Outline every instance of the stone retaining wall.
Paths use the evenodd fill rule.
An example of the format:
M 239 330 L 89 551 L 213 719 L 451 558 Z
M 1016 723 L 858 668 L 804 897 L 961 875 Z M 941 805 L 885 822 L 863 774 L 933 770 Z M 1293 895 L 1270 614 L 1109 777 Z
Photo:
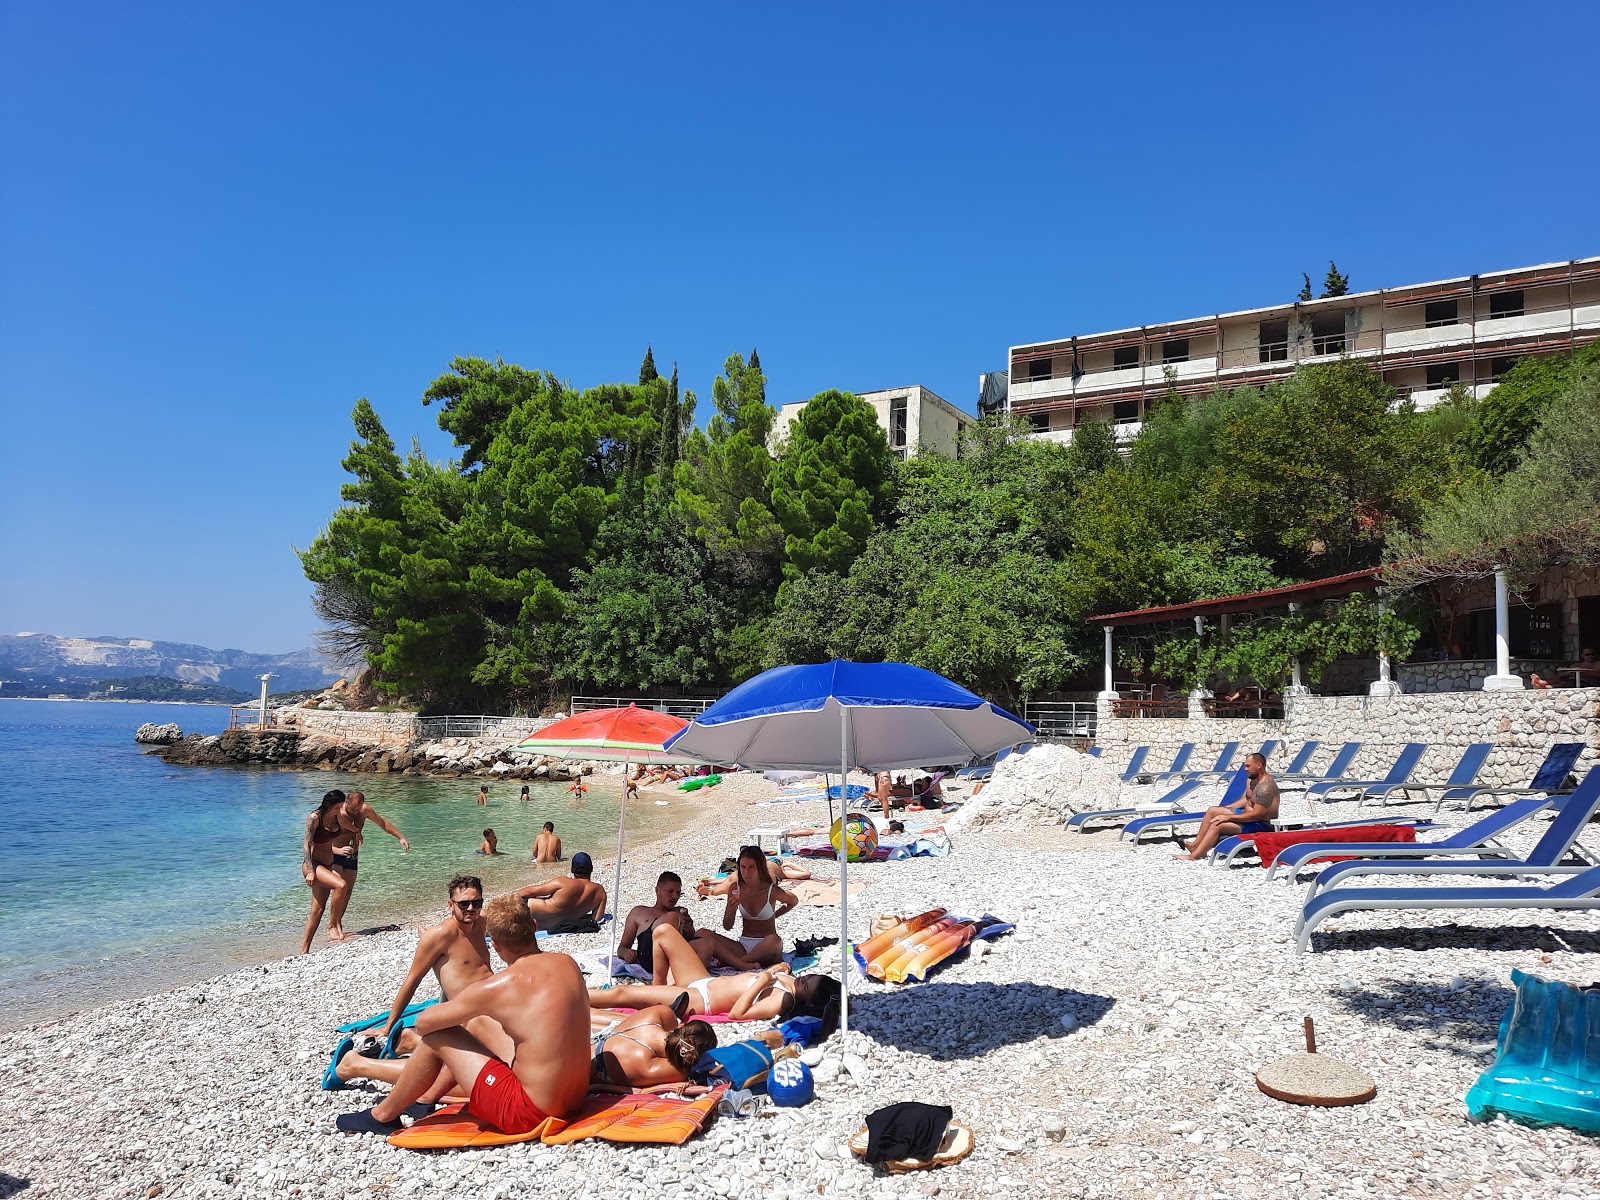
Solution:
M 291 709 L 278 711 L 277 716 L 280 725 L 298 728 L 308 734 L 318 735 L 343 743 L 353 743 L 386 748 L 403 748 L 413 741 L 416 714 L 401 712 L 385 713 L 338 710 Z
M 1358 779 L 1383 776 L 1404 743 L 1415 741 L 1430 745 L 1413 778 L 1430 781 L 1446 778 L 1469 742 L 1490 742 L 1495 746 L 1477 779 L 1491 785 L 1525 785 L 1553 742 L 1580 741 L 1587 747 L 1579 762 L 1579 774 L 1600 762 L 1600 688 L 1505 692 L 1463 692 L 1389 696 L 1327 696 L 1287 697 L 1284 721 L 1218 719 L 1160 720 L 1110 717 L 1103 704 L 1096 741 L 1113 765 L 1126 764 L 1134 746 L 1151 745 L 1147 761 L 1160 770 L 1169 765 L 1179 743 L 1194 742 L 1191 767 L 1209 767 L 1225 742 L 1236 739 L 1243 749 L 1254 749 L 1269 737 L 1288 743 L 1274 759 L 1281 767 L 1311 738 L 1323 744 L 1311 761 L 1312 770 L 1325 766 L 1341 743 L 1354 740 L 1364 743 L 1350 774 Z

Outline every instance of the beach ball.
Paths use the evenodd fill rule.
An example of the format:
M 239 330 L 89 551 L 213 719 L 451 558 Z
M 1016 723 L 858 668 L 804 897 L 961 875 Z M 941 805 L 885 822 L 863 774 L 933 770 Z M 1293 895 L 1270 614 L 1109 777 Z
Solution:
M 797 1058 L 785 1058 L 775 1061 L 768 1074 L 768 1093 L 775 1106 L 798 1107 L 809 1103 L 815 1096 L 814 1080 L 809 1067 Z
M 876 829 L 870 818 L 860 813 L 850 813 L 835 821 L 830 832 L 830 839 L 836 851 L 841 849 L 841 838 L 845 841 L 845 851 L 848 862 L 871 858 L 877 849 L 878 841 Z

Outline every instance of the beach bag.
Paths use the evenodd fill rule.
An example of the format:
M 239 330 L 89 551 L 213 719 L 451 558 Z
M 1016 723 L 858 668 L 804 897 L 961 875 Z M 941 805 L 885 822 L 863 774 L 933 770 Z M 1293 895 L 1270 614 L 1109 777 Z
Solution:
M 774 1050 L 758 1040 L 745 1040 L 708 1051 L 697 1061 L 692 1073 L 695 1077 L 705 1079 L 709 1085 L 728 1083 L 733 1090 L 765 1091 L 768 1073 L 774 1062 Z

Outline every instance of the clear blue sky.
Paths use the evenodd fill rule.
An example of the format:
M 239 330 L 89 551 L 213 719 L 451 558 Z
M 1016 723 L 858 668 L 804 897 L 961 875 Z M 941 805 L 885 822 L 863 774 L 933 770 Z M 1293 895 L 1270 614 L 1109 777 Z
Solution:
M 448 450 L 419 394 L 455 354 L 498 356 L 584 384 L 633 379 L 646 344 L 704 398 L 726 354 L 759 347 L 772 401 L 919 382 L 971 410 L 979 372 L 1003 366 L 1008 344 L 1282 301 L 1334 259 L 1360 289 L 1600 253 L 1600 96 L 1592 85 L 1600 11 L 1593 3 L 1291 6 L 685 5 L 90 3 L 2 0 L 0 31 L 0 630 L 141 636 L 276 652 L 308 645 L 316 625 L 291 547 L 309 544 L 336 503 L 352 404 L 369 396 L 398 442 Z

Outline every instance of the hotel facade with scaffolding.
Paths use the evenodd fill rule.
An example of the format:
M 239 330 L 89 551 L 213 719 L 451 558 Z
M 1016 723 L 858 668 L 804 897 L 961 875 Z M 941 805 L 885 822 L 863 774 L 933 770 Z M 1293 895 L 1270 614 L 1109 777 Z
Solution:
M 1300 365 L 1350 359 L 1369 362 L 1389 383 L 1423 409 L 1441 401 L 1456 384 L 1480 398 L 1522 357 L 1569 352 L 1600 337 L 1600 256 L 1554 263 L 1012 346 L 1003 384 L 986 375 L 981 386 L 986 410 L 999 408 L 1029 421 L 1038 437 L 1069 442 L 1076 426 L 1091 421 L 1111 421 L 1120 441 L 1136 436 L 1148 407 L 1170 393 L 1196 395 L 1218 387 L 1265 384 L 1288 376 Z

